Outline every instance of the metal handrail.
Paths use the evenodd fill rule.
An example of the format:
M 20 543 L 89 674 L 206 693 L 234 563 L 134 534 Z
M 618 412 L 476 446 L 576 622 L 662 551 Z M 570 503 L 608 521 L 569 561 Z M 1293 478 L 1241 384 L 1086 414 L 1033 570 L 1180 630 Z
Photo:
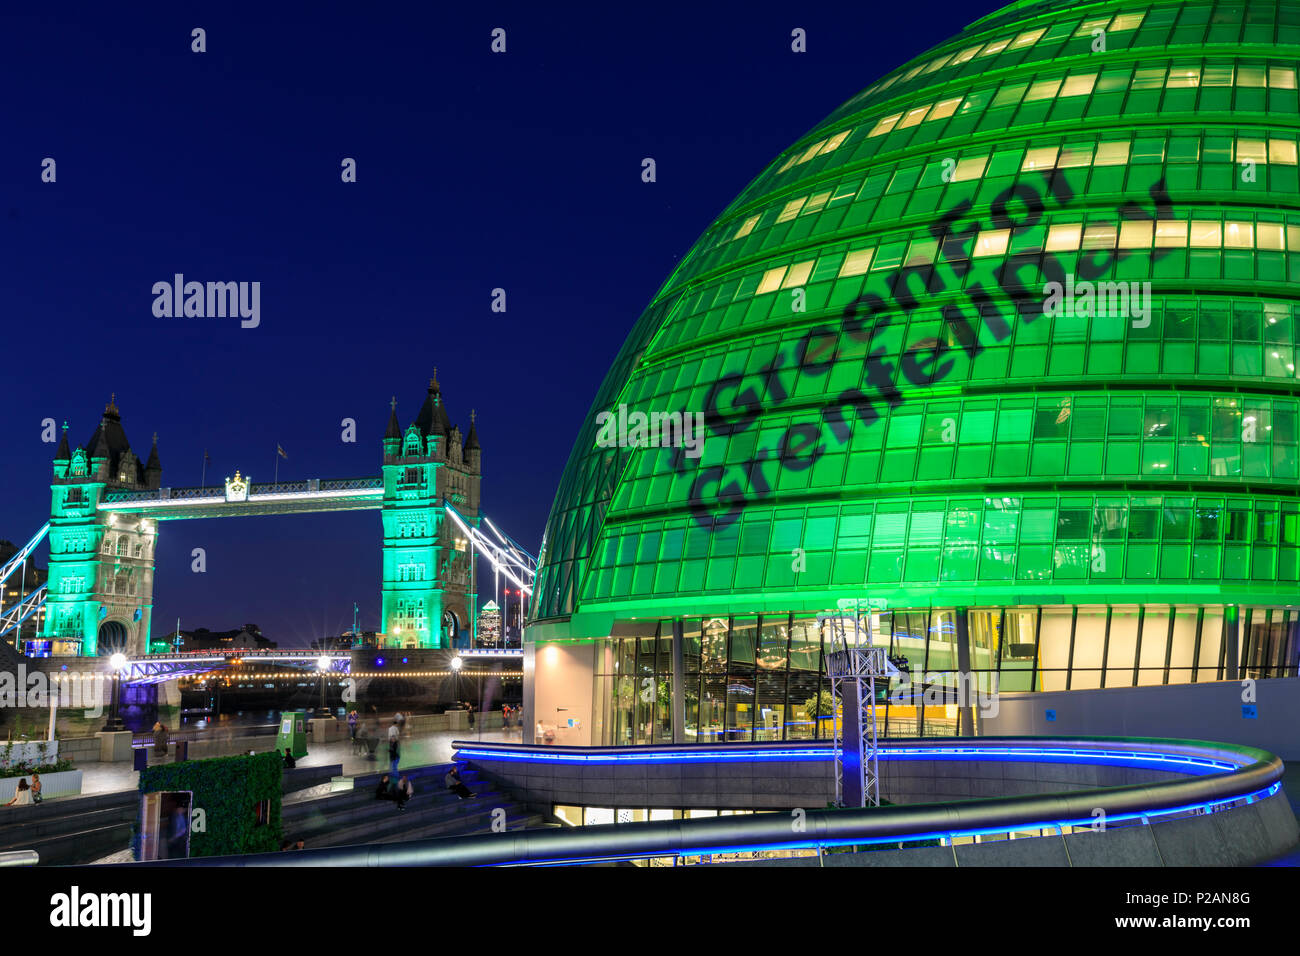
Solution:
M 39 854 L 34 850 L 0 851 L 0 868 L 6 867 L 33 866 L 39 864 Z
M 1109 819 L 1133 814 L 1142 819 L 1272 794 L 1284 769 L 1280 758 L 1258 748 L 1198 741 L 1131 738 L 1073 738 L 1067 739 L 971 738 L 925 741 L 926 745 L 978 754 L 982 743 L 1029 748 L 1051 746 L 1101 753 L 1121 741 L 1129 750 L 1199 755 L 1237 763 L 1238 769 L 1156 783 L 1054 793 L 978 799 L 948 803 L 806 811 L 796 832 L 787 813 L 774 813 L 558 829 L 542 829 L 386 844 L 305 850 L 289 855 L 272 853 L 170 862 L 164 865 L 217 866 L 476 866 L 558 863 L 692 856 L 738 848 L 773 849 L 794 845 L 822 847 L 924 839 L 960 831 L 1038 829 L 1059 825 L 1088 826 L 1101 803 Z M 602 748 L 565 748 L 574 751 L 594 751 Z M 619 748 L 643 751 L 663 748 Z

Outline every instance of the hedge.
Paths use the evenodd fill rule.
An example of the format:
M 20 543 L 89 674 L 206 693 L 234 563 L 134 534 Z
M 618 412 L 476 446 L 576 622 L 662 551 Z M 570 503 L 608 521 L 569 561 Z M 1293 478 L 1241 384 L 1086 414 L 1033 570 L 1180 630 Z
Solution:
M 192 829 L 190 841 L 190 857 L 216 856 L 278 851 L 282 835 L 281 808 L 282 757 L 275 752 L 183 761 L 152 766 L 140 772 L 139 790 L 142 794 L 160 791 L 193 791 L 192 808 L 203 810 L 203 830 Z M 257 804 L 264 800 L 269 801 L 270 811 L 267 824 L 257 824 Z

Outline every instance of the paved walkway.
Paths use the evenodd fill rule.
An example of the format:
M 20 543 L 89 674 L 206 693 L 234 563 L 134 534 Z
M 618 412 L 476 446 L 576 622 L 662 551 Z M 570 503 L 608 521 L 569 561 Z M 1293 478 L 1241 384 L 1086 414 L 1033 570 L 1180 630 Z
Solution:
M 517 727 L 506 731 L 446 731 L 405 737 L 402 741 L 399 769 L 448 762 L 453 758 L 451 744 L 453 740 L 520 741 L 520 732 Z M 388 765 L 386 737 L 381 739 L 373 760 L 353 753 L 352 744 L 346 739 L 314 747 L 309 741 L 309 753 L 296 761 L 298 767 L 313 767 L 342 763 L 344 776 L 355 776 L 387 770 Z M 134 790 L 138 785 L 138 774 L 128 762 L 105 763 L 92 761 L 79 767 L 83 774 L 82 795 L 87 795 Z

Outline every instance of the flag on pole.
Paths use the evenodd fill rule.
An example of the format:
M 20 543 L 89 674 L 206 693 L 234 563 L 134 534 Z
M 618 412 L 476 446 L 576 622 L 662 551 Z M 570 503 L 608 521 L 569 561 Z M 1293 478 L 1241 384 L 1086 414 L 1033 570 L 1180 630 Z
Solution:
M 205 464 L 210 464 L 211 460 L 206 448 L 204 451 L 204 458 Z
M 277 442 L 277 454 L 281 457 L 287 460 L 287 454 Z

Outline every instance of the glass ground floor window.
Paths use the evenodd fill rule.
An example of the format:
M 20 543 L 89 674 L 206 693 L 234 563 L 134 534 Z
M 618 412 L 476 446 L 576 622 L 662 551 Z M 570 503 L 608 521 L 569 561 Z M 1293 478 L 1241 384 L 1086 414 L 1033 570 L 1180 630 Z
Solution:
M 1228 656 L 1234 634 L 1239 678 L 1300 677 L 1300 609 L 1149 604 L 900 609 L 873 612 L 861 620 L 904 676 L 890 684 L 878 682 L 877 697 L 884 706 L 879 732 L 887 736 L 943 736 L 957 733 L 959 704 L 971 703 L 965 688 L 982 694 L 1165 685 L 1224 680 L 1233 672 Z M 824 617 L 786 612 L 687 618 L 634 623 L 640 634 L 601 641 L 596 654 L 594 707 L 597 729 L 592 744 L 610 746 L 673 743 L 674 630 L 680 643 L 680 677 L 684 740 L 695 744 L 830 738 L 837 713 L 826 668 L 831 626 Z

